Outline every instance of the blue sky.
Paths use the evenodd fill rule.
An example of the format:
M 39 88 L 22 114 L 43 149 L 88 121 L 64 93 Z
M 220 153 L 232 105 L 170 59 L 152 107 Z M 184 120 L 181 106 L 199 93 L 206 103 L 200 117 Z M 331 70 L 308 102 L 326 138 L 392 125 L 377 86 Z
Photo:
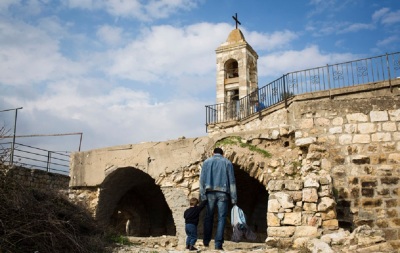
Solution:
M 215 104 L 216 70 L 215 49 L 224 42 L 235 27 L 232 17 L 236 12 L 241 23 L 240 28 L 249 44 L 256 50 L 259 56 L 258 65 L 259 88 L 288 72 L 400 51 L 400 0 L 294 0 L 290 1 L 250 0 L 83 0 L 1 0 L 0 5 L 0 111 L 11 108 L 23 107 L 18 113 L 17 134 L 46 134 L 83 132 L 82 150 L 134 143 L 176 139 L 182 136 L 191 137 L 205 136 L 205 105 Z M 31 145 L 44 145 L 53 150 L 76 150 L 79 142 L 79 136 L 23 139 Z M 14 112 L 1 112 L 0 120 L 8 129 L 13 127 Z

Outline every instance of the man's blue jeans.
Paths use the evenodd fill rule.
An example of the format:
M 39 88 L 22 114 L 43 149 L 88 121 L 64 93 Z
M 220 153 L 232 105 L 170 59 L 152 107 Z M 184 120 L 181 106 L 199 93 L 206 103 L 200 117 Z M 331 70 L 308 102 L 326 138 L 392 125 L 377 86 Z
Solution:
M 208 201 L 206 205 L 206 215 L 204 221 L 204 235 L 203 241 L 204 245 L 208 245 L 211 240 L 213 225 L 214 211 L 216 206 L 218 209 L 218 219 L 217 230 L 215 236 L 215 248 L 221 248 L 224 242 L 224 231 L 228 208 L 229 195 L 227 193 L 214 191 L 216 192 L 207 192 L 206 195 Z
M 186 245 L 189 246 L 191 245 L 194 246 L 197 240 L 197 226 L 193 224 L 186 224 L 185 227 L 185 231 L 187 236 L 186 241 Z

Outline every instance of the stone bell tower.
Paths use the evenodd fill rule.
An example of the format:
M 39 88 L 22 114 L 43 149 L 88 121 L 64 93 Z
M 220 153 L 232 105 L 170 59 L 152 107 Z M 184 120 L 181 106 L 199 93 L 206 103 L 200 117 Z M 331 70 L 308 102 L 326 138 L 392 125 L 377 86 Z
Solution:
M 226 41 L 216 49 L 217 66 L 216 99 L 217 104 L 226 103 L 232 105 L 229 107 L 234 108 L 234 114 L 238 113 L 240 108 L 239 101 L 242 98 L 257 90 L 258 86 L 257 64 L 258 56 L 251 46 L 247 43 L 241 31 L 237 27 L 239 22 L 236 17 L 232 16 L 236 22 L 236 28 L 229 35 Z

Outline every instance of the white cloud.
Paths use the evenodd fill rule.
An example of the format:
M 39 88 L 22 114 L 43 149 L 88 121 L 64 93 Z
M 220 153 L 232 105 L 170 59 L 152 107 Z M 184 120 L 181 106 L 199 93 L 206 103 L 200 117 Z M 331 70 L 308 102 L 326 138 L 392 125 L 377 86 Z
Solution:
M 21 1 L 22 0 L 3 0 L 1 1 L 0 2 L 0 13 L 6 13 L 8 9 L 11 5 L 19 5 Z
M 294 32 L 286 30 L 282 30 L 284 31 L 277 31 L 271 34 L 265 34 L 257 32 L 250 32 L 252 31 L 246 32 L 245 40 L 246 39 L 251 46 L 257 50 L 266 50 L 270 51 L 276 49 L 284 48 L 288 46 L 292 41 L 298 38 L 298 35 Z
M 331 64 L 343 62 L 351 60 L 357 59 L 357 56 L 347 53 L 342 54 L 330 53 L 322 53 L 316 45 L 305 48 L 300 51 L 286 51 L 270 54 L 266 56 L 260 57 L 258 62 L 259 68 L 259 76 L 267 76 L 275 78 L 280 77 L 284 74 L 295 71 L 304 70 L 309 68 L 313 68 L 323 66 L 327 64 Z
M 189 10 L 196 7 L 201 0 L 151 0 L 147 1 L 133 0 L 100 0 L 96 1 L 92 0 L 65 0 L 65 5 L 71 8 L 78 8 L 90 10 L 94 10 L 103 9 L 112 16 L 128 18 L 133 18 L 144 21 L 149 21 L 168 17 L 173 14 L 183 10 Z
M 400 22 L 400 10 L 394 11 L 392 11 L 388 8 L 382 8 L 377 11 L 376 10 L 372 16 L 373 21 L 378 22 L 380 21 L 382 24 L 387 25 L 395 24 Z
M 25 85 L 50 80 L 67 76 L 73 74 L 77 74 L 82 72 L 84 68 L 76 63 L 72 62 L 64 57 L 59 52 L 59 48 L 58 41 L 53 39 L 45 32 L 39 28 L 14 20 L 6 21 L 1 19 L 0 24 L 0 36 L 2 39 L 0 42 L 0 82 L 4 84 L 12 84 Z
M 107 25 L 102 25 L 97 31 L 97 36 L 98 36 L 100 40 L 104 41 L 106 44 L 111 45 L 118 45 L 122 40 L 122 34 L 123 30 L 120 28 Z
M 363 30 L 371 30 L 375 29 L 375 26 L 371 24 L 358 23 L 348 24 L 344 24 L 346 23 L 342 24 L 342 28 L 338 28 L 338 34 L 340 34 L 352 32 L 357 32 Z
M 215 68 L 215 50 L 219 45 L 225 41 L 230 30 L 229 24 L 219 24 L 215 25 L 207 23 L 201 23 L 181 28 L 166 25 L 162 26 L 154 26 L 147 30 L 143 30 L 138 38 L 130 43 L 125 47 L 108 53 L 110 59 L 111 65 L 107 70 L 109 74 L 132 80 L 139 80 L 147 82 L 152 81 L 158 81 L 173 78 L 182 75 L 196 75 L 208 73 Z
M 394 35 L 378 41 L 377 43 L 377 47 L 387 47 L 388 45 L 392 45 L 396 43 L 399 43 L 400 41 L 400 37 L 395 35 Z

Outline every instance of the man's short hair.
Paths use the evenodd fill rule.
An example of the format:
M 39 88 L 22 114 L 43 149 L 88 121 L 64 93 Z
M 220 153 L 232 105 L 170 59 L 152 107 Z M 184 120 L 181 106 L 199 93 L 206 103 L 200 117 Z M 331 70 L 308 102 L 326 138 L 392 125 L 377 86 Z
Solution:
M 215 154 L 219 154 L 223 155 L 223 150 L 220 148 L 218 147 L 214 149 L 213 153 Z

